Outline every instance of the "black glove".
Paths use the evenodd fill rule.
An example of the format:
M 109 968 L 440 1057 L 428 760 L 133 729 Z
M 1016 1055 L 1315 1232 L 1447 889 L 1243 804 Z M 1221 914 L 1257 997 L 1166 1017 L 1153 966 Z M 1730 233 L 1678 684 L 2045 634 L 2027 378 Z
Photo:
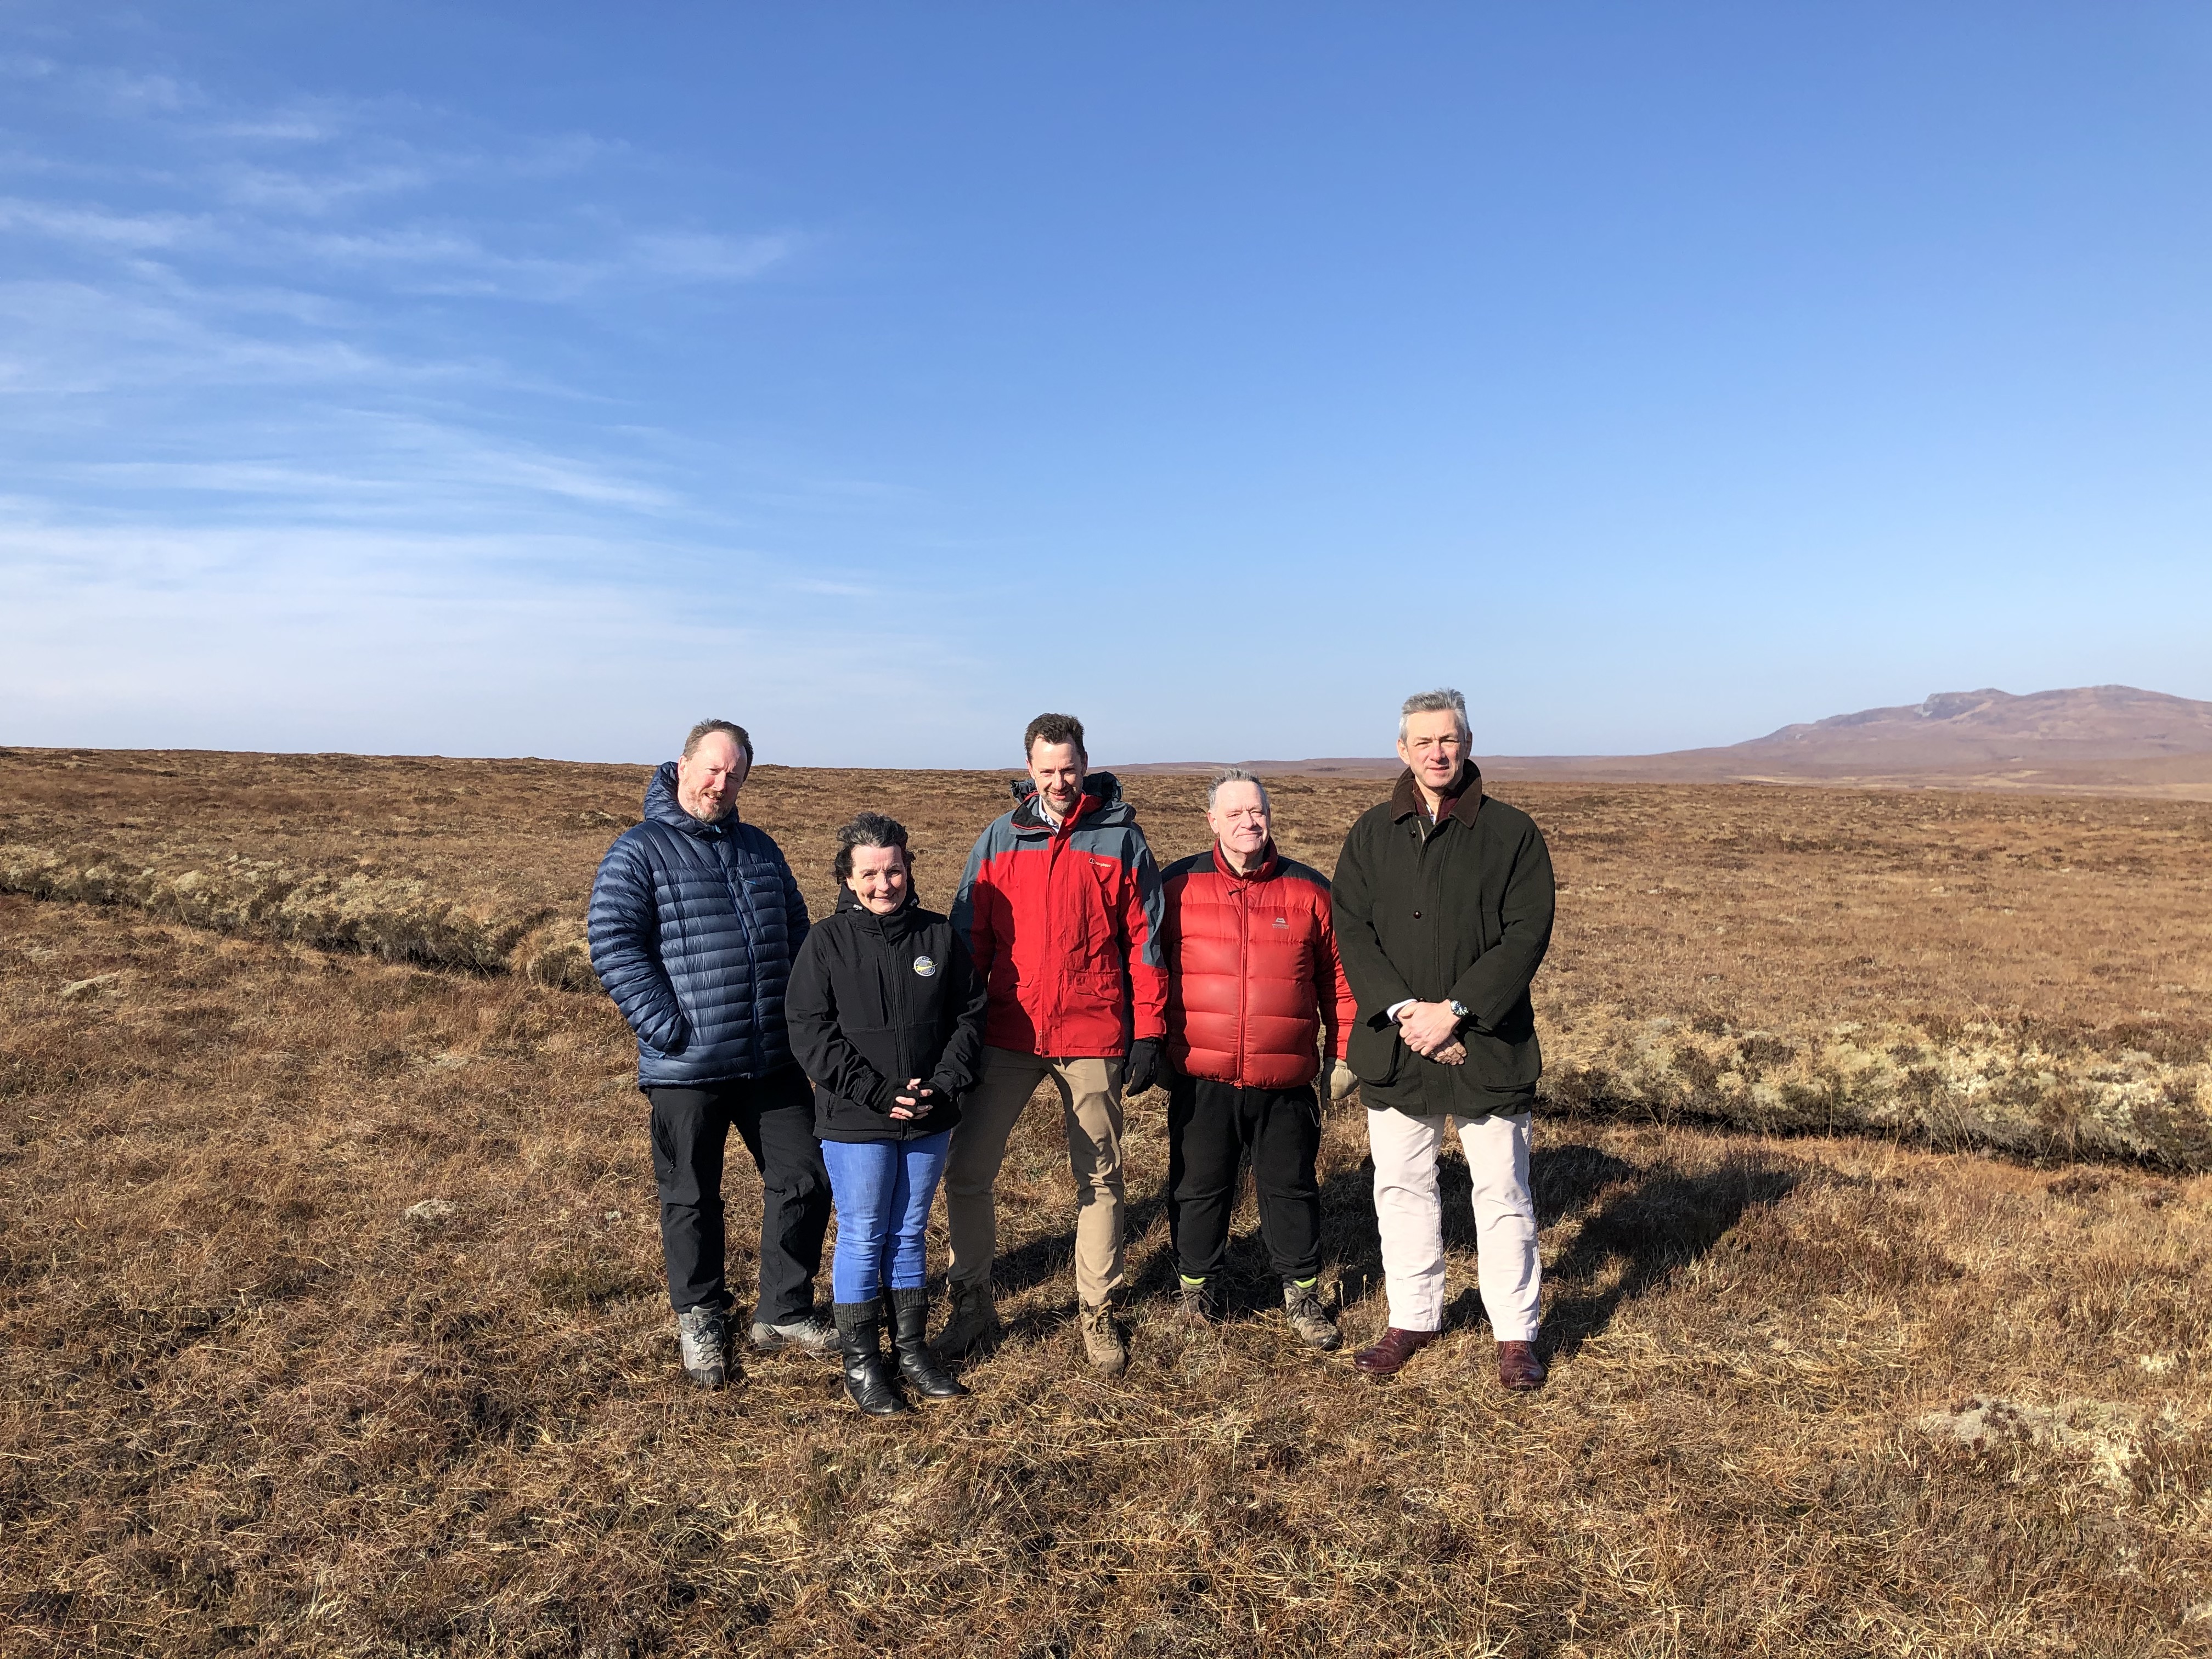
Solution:
M 1142 1093 L 1152 1087 L 1161 1073 L 1161 1042 L 1157 1037 L 1134 1041 L 1125 1059 L 1123 1097 Z

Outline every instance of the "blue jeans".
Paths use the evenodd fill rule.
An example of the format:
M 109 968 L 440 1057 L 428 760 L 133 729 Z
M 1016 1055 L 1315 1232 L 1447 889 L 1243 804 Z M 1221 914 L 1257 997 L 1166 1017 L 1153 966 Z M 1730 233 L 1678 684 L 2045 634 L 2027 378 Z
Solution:
M 931 1204 L 944 1169 L 951 1135 L 950 1130 L 916 1140 L 850 1143 L 825 1140 L 821 1145 L 836 1209 L 837 1235 L 832 1265 L 833 1297 L 840 1304 L 875 1300 L 883 1284 L 900 1290 L 923 1286 L 927 1277 L 925 1234 Z

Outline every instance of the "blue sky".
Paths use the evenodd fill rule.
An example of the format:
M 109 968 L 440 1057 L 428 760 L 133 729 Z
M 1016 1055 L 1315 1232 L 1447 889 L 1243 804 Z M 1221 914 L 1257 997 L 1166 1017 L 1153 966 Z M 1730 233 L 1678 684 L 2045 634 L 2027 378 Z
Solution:
M 1100 760 L 1381 754 L 1401 696 L 1442 682 L 1470 694 L 1481 753 L 1625 752 L 1712 743 L 1942 690 L 2129 683 L 2212 699 L 2212 13 L 2198 6 L 505 6 L 292 3 L 112 9 L 83 1 L 0 6 L 0 742 L 656 758 L 702 714 L 746 721 L 767 760 L 872 765 L 1002 765 L 1039 709 L 1081 714 Z

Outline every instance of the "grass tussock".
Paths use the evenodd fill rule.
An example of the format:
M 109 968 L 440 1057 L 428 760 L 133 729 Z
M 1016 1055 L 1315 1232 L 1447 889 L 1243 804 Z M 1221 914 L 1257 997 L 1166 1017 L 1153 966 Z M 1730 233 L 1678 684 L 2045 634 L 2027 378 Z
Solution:
M 1461 1164 L 1446 1162 L 1452 1292 L 1447 1338 L 1384 1387 L 1300 1348 L 1280 1322 L 1247 1203 L 1231 1263 L 1233 1322 L 1193 1333 L 1168 1319 L 1164 1108 L 1154 1095 L 1131 1109 L 1134 1361 L 1123 1379 L 1094 1380 L 1070 1324 L 1073 1191 L 1050 1109 L 1018 1127 L 1002 1191 L 1006 1344 L 969 1371 L 966 1405 L 885 1425 L 857 1418 L 820 1362 L 775 1356 L 720 1397 L 681 1389 L 659 1275 L 649 1158 L 623 1030 L 600 999 L 188 927 L 136 911 L 0 898 L 0 1651 L 149 1654 L 1239 1653 L 2184 1655 L 2212 1632 L 2212 1181 L 2105 1164 L 2049 1170 L 1860 1139 L 1741 1137 L 1680 1123 L 1545 1122 L 1534 1160 L 1554 1380 L 1535 1397 L 1505 1396 L 1489 1380 Z M 1385 1321 L 1358 1114 L 1326 1122 L 1324 1282 L 1357 1342 Z M 732 1177 L 732 1272 L 750 1283 L 758 1186 Z
M 2039 1157 L 2119 1156 L 2190 1170 L 2212 1164 L 2212 804 L 1723 786 L 1511 784 L 1504 789 L 1544 824 L 1562 883 L 1559 929 L 1536 996 L 1555 1103 L 1579 1111 L 1651 1119 L 1698 1118 L 1768 1132 L 1869 1131 L 1943 1147 L 1984 1146 Z M 0 750 L 0 890 L 122 906 L 229 933 L 510 975 L 552 988 L 594 991 L 581 917 L 598 858 L 640 809 L 647 769 L 538 762 Z M 761 766 L 741 805 L 784 844 L 816 915 L 829 909 L 834 829 L 863 805 L 894 811 L 913 831 L 924 899 L 945 904 L 975 833 L 1009 800 L 1000 777 L 986 774 L 809 770 Z M 1282 846 L 1328 872 L 1352 820 L 1388 790 L 1375 780 L 1273 780 Z M 1206 844 L 1200 781 L 1146 775 L 1128 786 L 1163 862 Z

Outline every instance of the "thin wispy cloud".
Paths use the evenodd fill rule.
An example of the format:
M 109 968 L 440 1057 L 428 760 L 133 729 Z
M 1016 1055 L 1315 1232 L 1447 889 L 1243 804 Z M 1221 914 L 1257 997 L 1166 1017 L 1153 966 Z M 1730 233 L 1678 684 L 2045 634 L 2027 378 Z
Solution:
M 577 663 L 647 648 L 652 633 L 678 616 L 702 674 L 755 683 L 764 698 L 796 679 L 801 657 L 850 654 L 856 676 L 880 649 L 847 618 L 834 647 L 802 647 L 696 594 L 702 583 L 779 589 L 787 573 L 773 551 L 736 551 L 746 512 L 722 455 L 710 475 L 678 466 L 652 412 L 608 393 L 592 360 L 539 351 L 535 330 L 608 331 L 655 295 L 740 289 L 787 268 L 808 243 L 799 228 L 653 216 L 634 186 L 652 158 L 590 133 L 510 133 L 409 100 L 295 95 L 260 107 L 181 76 L 49 56 L 0 61 L 13 111 L 0 113 L 0 566 L 15 600 L 0 699 L 20 709 L 118 711 L 156 696 L 250 727 L 249 681 L 309 672 L 332 654 L 453 683 L 452 641 L 468 635 L 486 682 L 566 681 Z M 144 668 L 70 666 L 59 642 L 91 629 Z M 830 583 L 794 602 L 827 605 L 872 589 Z M 752 480 L 753 500 L 808 490 Z
M 240 106 L 179 77 L 16 57 L 0 73 L 103 124 L 100 165 L 16 170 L 16 190 L 0 198 L 0 233 L 20 276 L 0 288 L 0 420 L 13 427 L 52 421 L 33 400 L 204 396 L 191 428 L 161 430 L 161 447 L 221 452 L 188 459 L 83 459 L 48 470 L 46 480 L 153 482 L 230 496 L 301 497 L 303 481 L 355 478 L 380 494 L 410 476 L 428 492 L 520 491 L 599 507 L 665 512 L 675 500 L 668 488 L 625 478 L 619 459 L 560 456 L 469 433 L 465 392 L 541 374 L 507 368 L 483 341 L 444 317 L 410 318 L 408 298 L 591 304 L 628 286 L 744 283 L 787 260 L 799 240 L 793 232 L 622 224 L 613 204 L 592 198 L 589 169 L 624 149 L 584 135 L 524 135 L 507 143 L 405 100 L 296 100 L 265 111 Z M 434 444 L 392 443 L 389 420 L 346 466 L 303 467 L 238 457 L 276 422 L 257 393 L 343 403 L 357 418 L 387 397 L 416 395 L 441 382 L 449 405 Z M 578 184 L 553 199 L 447 200 L 447 192 L 520 179 Z M 306 419 L 325 443 L 362 442 L 375 422 Z M 110 444 L 130 444 L 106 411 L 79 409 Z M 140 140 L 137 166 L 112 160 L 118 133 Z

